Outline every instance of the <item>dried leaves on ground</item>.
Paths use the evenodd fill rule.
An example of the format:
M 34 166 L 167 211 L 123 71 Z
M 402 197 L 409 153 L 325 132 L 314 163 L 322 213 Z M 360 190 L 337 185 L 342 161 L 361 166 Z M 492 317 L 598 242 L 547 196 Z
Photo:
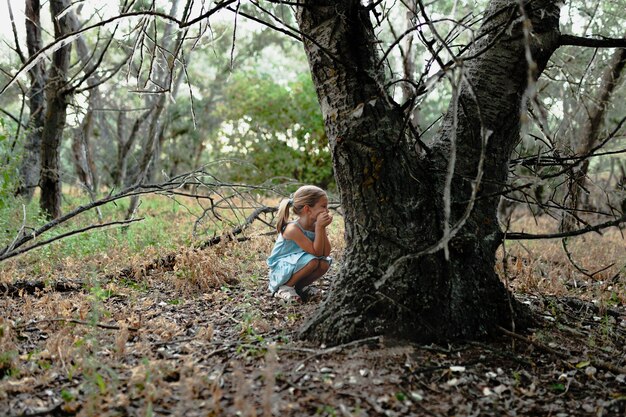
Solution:
M 374 416 L 461 416 L 478 415 L 507 416 L 617 416 L 626 414 L 626 311 L 620 300 L 610 305 L 563 294 L 548 296 L 528 291 L 517 296 L 531 307 L 538 318 L 537 327 L 522 335 L 504 332 L 496 340 L 438 345 L 420 345 L 376 337 L 336 347 L 315 346 L 296 338 L 298 326 L 317 309 L 319 303 L 291 304 L 269 297 L 260 263 L 272 242 L 269 237 L 260 249 L 233 243 L 212 251 L 181 253 L 173 269 L 116 280 L 83 280 L 78 287 L 50 285 L 30 291 L 6 291 L 0 299 L 0 416 L 66 415 L 121 416 L 171 415 L 176 416 Z M 335 269 L 319 285 L 328 292 Z

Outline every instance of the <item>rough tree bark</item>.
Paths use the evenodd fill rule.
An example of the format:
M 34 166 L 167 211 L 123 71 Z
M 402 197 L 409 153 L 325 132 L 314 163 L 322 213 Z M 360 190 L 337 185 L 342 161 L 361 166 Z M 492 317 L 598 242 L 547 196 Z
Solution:
M 49 219 L 61 216 L 61 187 L 59 153 L 63 133 L 66 122 L 66 116 L 68 103 L 67 74 L 70 62 L 71 44 L 67 44 L 54 52 L 46 86 L 46 110 L 45 121 L 42 133 L 42 146 L 41 150 L 42 160 L 40 185 L 41 189 L 40 207 Z M 50 6 L 51 14 L 53 18 L 55 39 L 71 31 L 71 23 L 67 13 L 63 13 L 69 4 L 67 0 L 50 0 Z
M 45 111 L 45 63 L 41 61 L 29 70 L 30 86 L 28 93 L 30 113 L 24 155 L 20 168 L 20 184 L 16 191 L 16 195 L 22 196 L 30 200 L 39 182 L 41 163 L 41 140 Z M 40 2 L 36 0 L 27 0 L 25 4 L 27 49 L 30 57 L 34 56 L 42 47 L 40 16 Z
M 297 15 L 328 135 L 339 191 L 345 214 L 347 247 L 339 273 L 328 298 L 301 331 L 304 338 L 334 344 L 376 334 L 385 334 L 422 342 L 485 337 L 499 326 L 510 327 L 514 317 L 520 327 L 527 313 L 509 294 L 494 272 L 495 252 L 503 237 L 495 215 L 499 197 L 492 195 L 501 191 L 506 180 L 510 153 L 519 139 L 520 108 L 529 79 L 528 63 L 525 54 L 524 19 L 520 15 L 519 2 L 515 0 L 491 0 L 477 42 L 462 65 L 464 77 L 458 92 L 458 101 L 450 105 L 439 136 L 427 152 L 414 153 L 402 110 L 386 99 L 382 66 L 377 62 L 376 39 L 367 12 L 358 0 L 304 1 Z M 528 3 L 525 12 L 532 23 L 529 47 L 533 57 L 532 77 L 538 77 L 558 44 L 559 7 L 551 0 L 539 0 Z M 439 245 L 468 209 L 483 150 L 483 141 L 488 137 L 478 195 L 462 229 L 445 245 Z M 451 210 L 447 227 L 445 198 L 448 166 L 454 163 L 454 174 L 451 178 Z M 447 246 L 447 250 L 429 250 L 435 246 Z

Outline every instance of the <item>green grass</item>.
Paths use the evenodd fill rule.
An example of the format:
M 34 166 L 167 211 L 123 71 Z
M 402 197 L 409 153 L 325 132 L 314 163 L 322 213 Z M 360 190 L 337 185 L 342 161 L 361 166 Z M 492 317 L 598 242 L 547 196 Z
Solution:
M 146 195 L 141 197 L 141 203 L 135 217 L 144 219 L 124 227 L 114 226 L 92 230 L 68 237 L 62 239 L 0 263 L 0 272 L 9 269 L 16 269 L 25 274 L 48 277 L 59 276 L 59 269 L 80 269 L 80 275 L 86 275 L 101 272 L 103 267 L 123 264 L 128 264 L 128 260 L 135 258 L 153 258 L 158 254 L 171 252 L 182 246 L 189 246 L 193 240 L 192 233 L 195 216 L 177 202 L 164 196 L 154 195 Z M 46 224 L 45 218 L 40 214 L 37 199 L 25 204 L 19 199 L 11 198 L 10 204 L 0 206 L 0 249 L 11 244 L 21 229 L 27 233 L 37 229 Z M 96 210 L 87 211 L 44 233 L 28 244 L 44 241 L 72 231 L 90 226 L 124 219 L 128 210 L 129 200 L 123 199 L 100 207 L 102 219 L 98 217 Z M 66 213 L 81 205 L 89 203 L 88 197 L 76 194 L 73 190 L 68 190 L 64 196 L 62 212 Z

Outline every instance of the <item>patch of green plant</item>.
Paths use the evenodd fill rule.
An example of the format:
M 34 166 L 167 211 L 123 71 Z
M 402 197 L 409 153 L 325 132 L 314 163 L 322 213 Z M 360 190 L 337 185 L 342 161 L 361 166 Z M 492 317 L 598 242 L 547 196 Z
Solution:
M 335 417 L 339 414 L 337 414 L 337 410 L 333 407 L 329 405 L 325 405 L 317 408 L 316 413 L 316 415 L 319 415 L 331 417 Z
M 19 370 L 13 367 L 14 361 L 19 352 L 11 350 L 11 351 L 0 352 L 0 379 L 3 379 L 5 377 L 14 377 L 19 375 Z
M 70 402 L 74 400 L 75 398 L 71 391 L 64 389 L 62 389 L 60 395 L 64 402 Z
M 403 402 L 407 399 L 407 397 L 405 393 L 401 392 L 396 392 L 395 397 L 398 401 Z
M 39 359 L 41 360 L 37 360 L 36 362 L 40 369 L 44 370 L 45 371 L 51 368 L 52 364 L 50 360 L 46 359 Z
M 114 295 L 113 291 L 109 289 L 104 289 L 102 288 L 98 285 L 97 285 L 90 288 L 89 291 L 93 301 L 101 302 L 106 300 Z
M 144 281 L 137 282 L 131 278 L 127 277 L 123 277 L 119 279 L 118 283 L 123 286 L 137 291 L 144 292 L 148 291 L 149 288 L 147 283 Z
M 561 393 L 565 391 L 566 389 L 565 385 L 562 383 L 553 383 L 549 385 L 549 389 L 555 392 Z

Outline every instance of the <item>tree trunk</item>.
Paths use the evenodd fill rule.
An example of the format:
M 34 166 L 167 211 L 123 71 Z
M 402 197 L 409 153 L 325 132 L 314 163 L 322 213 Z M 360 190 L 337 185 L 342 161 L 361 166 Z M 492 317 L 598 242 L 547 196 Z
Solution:
M 61 185 L 59 155 L 61 142 L 66 120 L 66 114 L 68 102 L 67 75 L 70 59 L 71 43 L 58 49 L 53 53 L 46 91 L 47 108 L 42 136 L 42 146 L 41 151 L 42 157 L 41 178 L 40 182 L 41 192 L 40 208 L 48 218 L 55 218 L 61 215 Z M 53 18 L 55 39 L 71 31 L 70 21 L 67 13 L 58 18 L 56 16 L 64 12 L 68 4 L 67 0 L 50 0 L 51 14 Z
M 384 92 L 384 75 L 377 61 L 376 40 L 368 14 L 358 0 L 308 1 L 299 10 L 298 19 L 325 123 L 346 224 L 346 249 L 340 271 L 328 298 L 302 330 L 304 338 L 333 344 L 381 333 L 422 342 L 486 337 L 498 326 L 510 327 L 514 318 L 518 326 L 527 318 L 526 312 L 509 294 L 494 272 L 495 252 L 503 237 L 495 217 L 499 198 L 492 195 L 501 191 L 506 180 L 510 153 L 519 139 L 520 109 L 529 78 L 518 2 L 514 0 L 492 0 L 476 43 L 462 69 L 465 78 L 458 89 L 458 102 L 452 103 L 444 120 L 441 133 L 428 152 L 418 156 L 414 153 L 402 110 L 388 100 Z M 525 10 L 533 24 L 530 48 L 537 66 L 533 76 L 538 77 L 558 43 L 559 10 L 554 1 L 543 0 L 532 2 L 533 10 Z M 451 189 L 446 192 L 449 164 L 454 166 Z M 478 199 L 471 199 L 473 186 L 479 186 Z M 454 227 L 458 222 L 465 224 L 458 232 Z M 482 175 L 480 185 L 474 181 Z
M 30 86 L 28 94 L 30 113 L 24 155 L 20 168 L 20 174 L 21 182 L 16 191 L 16 195 L 22 196 L 30 200 L 39 182 L 41 165 L 41 139 L 45 113 L 45 70 L 43 61 L 35 65 L 29 70 Z M 27 0 L 25 5 L 27 46 L 30 57 L 34 56 L 42 47 L 40 16 L 40 4 L 38 0 Z

